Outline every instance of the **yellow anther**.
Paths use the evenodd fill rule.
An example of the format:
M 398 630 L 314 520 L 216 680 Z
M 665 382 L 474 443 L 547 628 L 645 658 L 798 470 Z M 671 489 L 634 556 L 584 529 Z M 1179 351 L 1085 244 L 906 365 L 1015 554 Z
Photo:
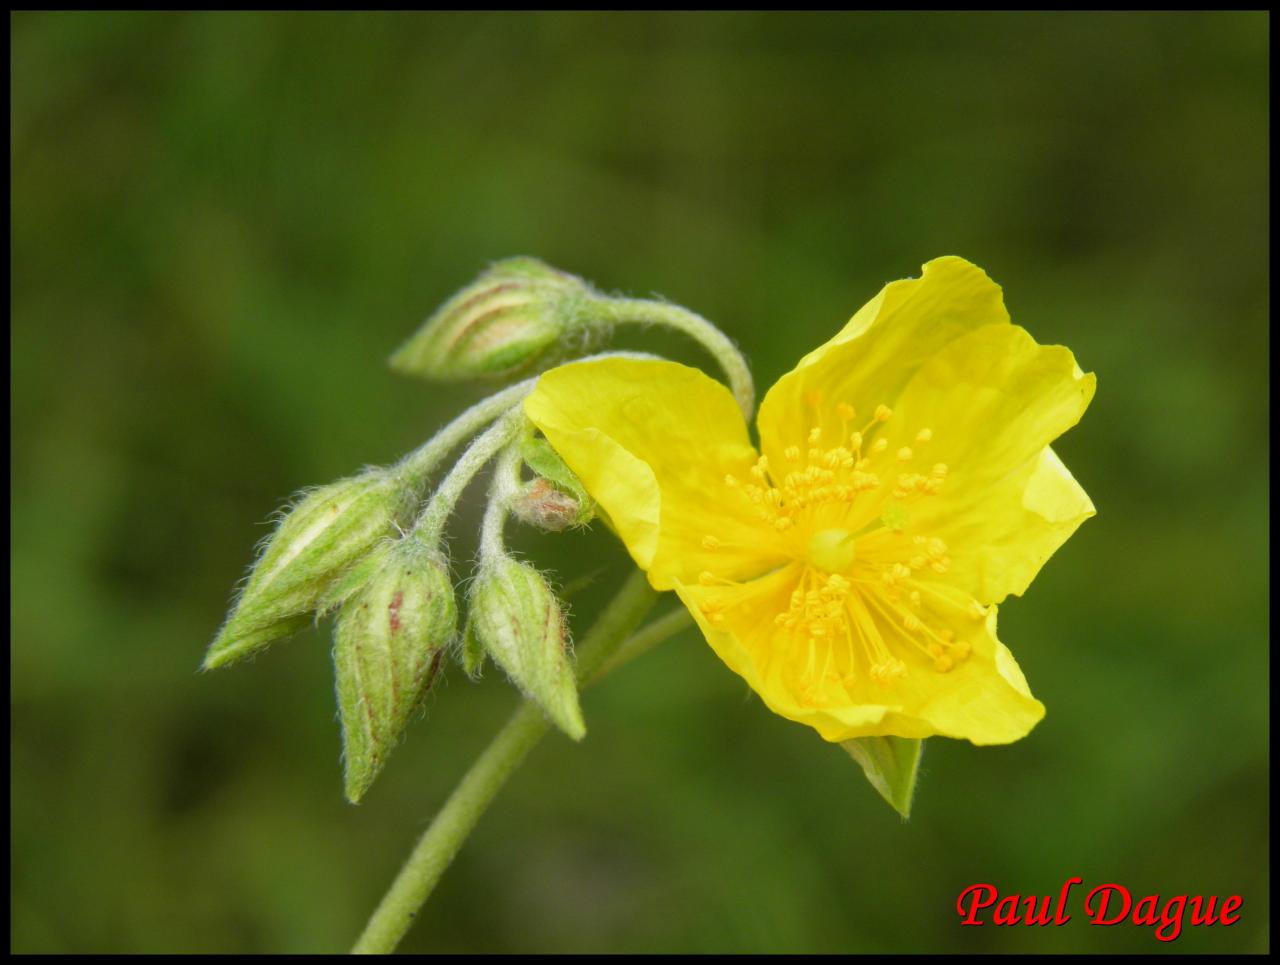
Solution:
M 852 449 L 858 449 L 862 446 L 863 439 L 862 433 L 854 431 L 850 436 L 849 445 Z
M 850 421 L 856 416 L 856 411 L 853 406 L 846 403 L 839 403 L 836 407 L 836 411 L 839 418 L 844 421 Z
M 935 642 L 930 642 L 927 648 L 928 654 L 936 659 L 945 655 L 946 651 L 944 647 L 939 643 Z
M 943 655 L 936 658 L 934 662 L 934 666 L 935 670 L 944 673 L 948 672 L 953 669 L 954 663 L 950 657 Z
M 910 460 L 913 456 L 912 448 L 904 446 L 897 451 L 896 458 L 900 461 L 905 462 Z
M 946 463 L 938 463 L 933 466 L 932 471 L 933 476 L 938 479 L 945 479 L 948 473 L 948 468 Z
M 704 549 L 711 550 L 717 549 L 723 545 L 719 539 L 713 535 L 705 535 L 700 543 Z
M 950 565 L 950 558 L 945 556 L 931 562 L 930 567 L 932 570 L 940 574 L 948 572 Z
M 790 462 L 799 462 L 801 452 L 799 448 L 795 446 L 790 446 L 785 449 L 784 454 L 785 459 Z
M 908 565 L 913 569 L 918 570 L 924 568 L 929 562 L 926 556 L 922 554 L 918 554 L 912 556 L 908 561 Z
M 919 431 L 915 437 L 915 441 L 921 444 L 929 442 L 932 438 L 932 430 L 928 428 L 924 428 Z
M 920 592 L 917 590 L 913 590 L 910 594 L 909 599 L 912 605 L 917 607 L 921 605 L 922 599 Z
M 736 488 L 739 484 L 739 480 L 731 474 L 727 474 L 724 478 L 725 485 L 731 488 Z
M 775 529 L 780 532 L 788 530 L 794 525 L 794 521 L 789 517 L 779 517 L 774 522 Z
M 874 415 L 875 420 L 881 422 L 886 422 L 892 417 L 892 410 L 887 406 L 883 404 L 876 407 Z
M 821 428 L 816 426 L 808 432 L 808 441 L 810 445 L 815 445 L 821 440 Z
M 913 632 L 918 631 L 922 625 L 920 619 L 913 614 L 908 612 L 903 619 L 903 623 L 906 630 Z
M 947 644 L 951 644 L 954 639 L 954 632 L 949 628 L 944 628 L 939 633 L 940 638 Z
M 699 583 L 704 586 L 712 586 L 717 583 L 717 579 L 715 575 L 709 571 L 702 571 L 699 575 Z
M 940 558 L 946 554 L 947 550 L 947 545 L 942 539 L 935 537 L 928 540 L 927 551 L 930 557 L 935 559 Z
M 953 646 L 953 656 L 958 661 L 966 659 L 971 654 L 971 645 L 966 641 L 960 641 Z
M 883 453 L 888 447 L 888 442 L 885 438 L 880 438 L 872 445 L 871 450 L 872 453 L 877 454 Z

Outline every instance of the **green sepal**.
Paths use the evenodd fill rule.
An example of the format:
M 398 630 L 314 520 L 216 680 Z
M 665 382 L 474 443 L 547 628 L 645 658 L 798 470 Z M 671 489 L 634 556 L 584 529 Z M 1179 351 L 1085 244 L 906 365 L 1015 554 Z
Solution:
M 889 736 L 885 737 L 866 737 L 844 741 L 841 745 L 861 767 L 872 786 L 904 819 L 909 818 L 923 747 L 924 740 Z
M 461 646 L 461 662 L 465 673 L 473 680 L 477 680 L 481 677 L 486 655 L 482 645 L 476 635 L 472 621 L 468 619 L 463 632 Z
M 532 471 L 575 500 L 579 508 L 572 525 L 583 526 L 590 522 L 596 514 L 596 504 L 578 478 L 545 438 L 529 437 L 522 442 L 522 458 Z

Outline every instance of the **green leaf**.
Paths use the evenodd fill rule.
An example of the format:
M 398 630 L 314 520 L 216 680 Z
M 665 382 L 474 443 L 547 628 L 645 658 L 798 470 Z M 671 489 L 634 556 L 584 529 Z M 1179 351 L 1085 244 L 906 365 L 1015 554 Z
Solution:
M 923 747 L 923 740 L 895 737 L 861 737 L 840 744 L 862 768 L 868 780 L 883 798 L 905 819 L 909 818 Z

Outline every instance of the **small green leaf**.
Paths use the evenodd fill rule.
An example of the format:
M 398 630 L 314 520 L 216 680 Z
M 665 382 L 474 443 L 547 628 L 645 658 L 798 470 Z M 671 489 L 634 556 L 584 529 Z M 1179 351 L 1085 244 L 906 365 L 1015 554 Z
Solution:
M 868 780 L 883 798 L 905 819 L 909 818 L 923 747 L 923 740 L 889 736 L 858 738 L 840 744 L 862 768 Z
M 475 633 L 472 621 L 468 620 L 466 624 L 462 638 L 462 663 L 465 673 L 473 680 L 478 680 L 482 674 L 485 657 L 485 652 Z

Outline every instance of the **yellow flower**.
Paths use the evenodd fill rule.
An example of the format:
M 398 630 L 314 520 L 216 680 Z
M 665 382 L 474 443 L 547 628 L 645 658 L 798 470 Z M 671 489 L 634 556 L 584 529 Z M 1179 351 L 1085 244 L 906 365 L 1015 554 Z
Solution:
M 1048 444 L 1078 421 L 1094 394 L 1095 376 L 1082 373 L 1068 348 L 1040 345 L 1009 320 L 999 288 L 979 268 L 953 256 L 925 264 L 921 278 L 890 283 L 831 340 L 806 356 L 770 389 L 758 413 L 761 452 L 753 448 L 739 410 L 727 389 L 695 369 L 664 361 L 609 359 L 572 364 L 547 372 L 525 404 L 526 412 L 583 482 L 654 587 L 678 592 L 716 653 L 780 715 L 811 726 L 830 742 L 872 736 L 967 738 L 977 744 L 1007 743 L 1025 735 L 1044 715 L 1011 653 L 996 637 L 996 602 L 1024 591 L 1045 561 L 1095 508 Z

